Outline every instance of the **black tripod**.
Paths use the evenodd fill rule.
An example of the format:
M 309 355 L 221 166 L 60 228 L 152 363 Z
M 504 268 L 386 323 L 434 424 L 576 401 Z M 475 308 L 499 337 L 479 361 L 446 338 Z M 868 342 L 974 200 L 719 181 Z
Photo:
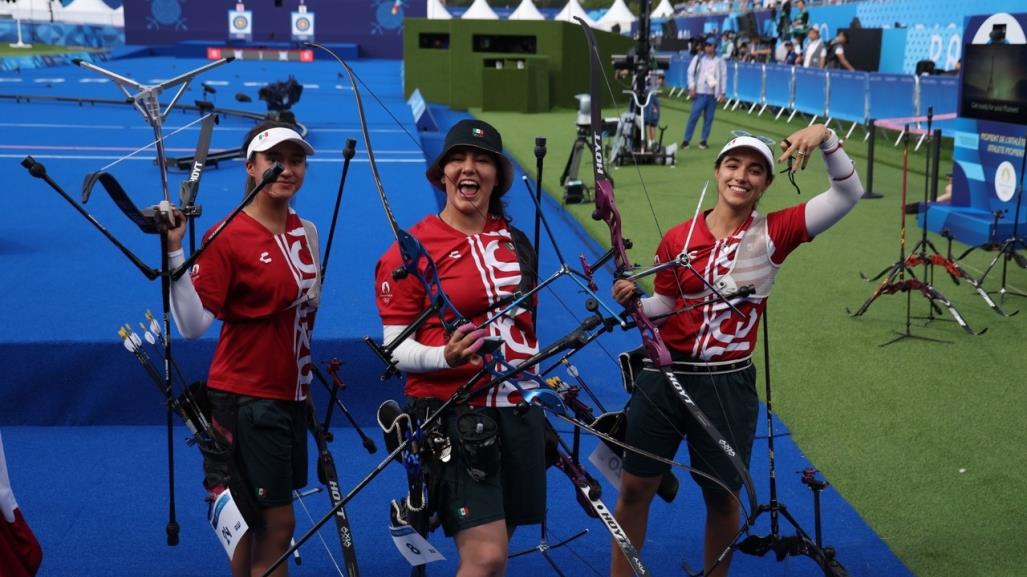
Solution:
M 769 466 L 769 503 L 760 505 L 751 521 L 754 522 L 761 514 L 768 513 L 770 517 L 770 533 L 763 536 L 751 535 L 732 547 L 744 553 L 761 557 L 773 550 L 779 562 L 788 556 L 804 555 L 814 560 L 821 569 L 826 577 L 849 577 L 846 569 L 837 561 L 833 547 L 823 547 L 821 536 L 820 493 L 828 486 L 828 482 L 816 479 L 815 470 L 807 469 L 801 481 L 813 490 L 814 506 L 815 540 L 811 539 L 783 504 L 778 500 L 774 443 L 775 439 L 771 390 L 768 326 L 768 317 L 765 309 L 762 319 L 765 369 L 765 385 Z M 792 536 L 782 536 L 780 530 L 781 516 L 796 530 Z
M 578 204 L 590 199 L 590 190 L 579 177 L 582 153 L 586 149 L 592 150 L 587 141 L 590 129 L 589 124 L 577 124 L 577 136 L 560 177 L 560 183 L 564 188 L 564 203 L 569 204 Z
M 972 335 L 983 334 L 984 330 L 978 333 L 969 326 L 955 307 L 943 294 L 936 290 L 926 278 L 920 279 L 916 276 L 911 259 L 906 257 L 905 245 L 906 235 L 906 219 L 905 208 L 907 197 L 908 171 L 910 136 L 907 124 L 903 133 L 904 140 L 902 186 L 900 210 L 901 217 L 900 226 L 900 253 L 898 261 L 871 279 L 861 275 L 868 283 L 884 276 L 884 279 L 863 304 L 855 312 L 847 311 L 852 316 L 862 316 L 880 295 L 901 292 L 907 293 L 905 331 L 880 346 L 886 346 L 907 338 L 936 342 L 948 342 L 936 339 L 911 334 L 911 293 L 917 291 L 927 298 L 933 310 L 937 308 L 939 312 L 938 303 L 944 305 L 958 324 L 968 333 Z
M 1027 249 L 1027 240 L 1019 236 L 1018 231 L 1023 195 L 1024 171 L 1027 166 L 1027 135 L 1025 135 L 1025 144 L 1021 159 L 1020 175 L 1018 183 L 1018 193 L 1015 212 L 1014 211 L 1012 236 L 1006 239 L 1000 246 L 997 254 L 982 274 L 978 282 L 982 283 L 1000 259 L 1002 259 L 1002 269 L 1001 286 L 997 293 L 1000 297 L 1000 302 L 1004 302 L 1006 294 L 1023 297 L 1027 297 L 1027 293 L 1014 289 L 1007 288 L 1007 269 L 1009 260 L 1014 260 L 1022 268 L 1027 268 L 1027 258 L 1017 252 L 1019 246 Z

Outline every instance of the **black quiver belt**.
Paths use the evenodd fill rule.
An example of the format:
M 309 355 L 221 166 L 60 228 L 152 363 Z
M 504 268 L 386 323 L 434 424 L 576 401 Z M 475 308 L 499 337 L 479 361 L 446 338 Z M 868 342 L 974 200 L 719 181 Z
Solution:
M 210 494 L 210 501 L 226 488 L 231 490 L 233 499 L 246 522 L 252 528 L 260 527 L 263 522 L 260 508 L 256 501 L 254 493 L 235 459 L 234 443 L 238 410 L 238 396 L 233 394 L 216 395 L 214 399 L 209 396 L 205 381 L 193 382 L 180 400 L 190 418 L 197 419 L 198 429 L 205 432 L 197 436 L 199 448 L 203 456 L 204 487 Z

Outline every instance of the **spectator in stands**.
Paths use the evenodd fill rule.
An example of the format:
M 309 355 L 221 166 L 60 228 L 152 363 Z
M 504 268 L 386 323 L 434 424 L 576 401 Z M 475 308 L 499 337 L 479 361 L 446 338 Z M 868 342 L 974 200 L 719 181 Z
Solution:
M 791 6 L 791 0 L 786 0 L 782 3 L 777 21 L 777 26 L 778 38 L 783 39 L 789 37 L 791 18 L 790 20 Z
M 798 54 L 795 49 L 795 43 L 789 40 L 784 43 L 784 50 L 783 58 L 780 59 L 780 62 L 785 65 L 796 65 Z
M 809 67 L 823 68 L 825 57 L 825 47 L 820 37 L 820 33 L 818 28 L 814 27 L 808 31 L 808 41 L 803 52 L 803 57 L 802 66 Z
M 711 36 L 706 41 L 703 54 L 693 58 L 689 66 L 687 80 L 692 107 L 682 142 L 682 149 L 688 148 L 700 114 L 704 117 L 699 149 L 706 149 L 714 118 L 717 103 L 724 100 L 727 69 L 725 61 L 716 55 L 716 38 Z
M 795 7 L 798 12 L 793 15 L 790 25 L 790 31 L 792 36 L 800 42 L 802 38 L 806 36 L 809 30 L 809 15 L 804 0 L 797 0 Z
M 833 69 L 843 68 L 850 71 L 855 70 L 845 55 L 845 47 L 848 41 L 847 34 L 843 31 L 839 31 L 837 35 L 828 48 L 825 61 L 825 67 Z
M 953 181 L 952 172 L 946 174 L 947 179 L 947 183 L 942 194 L 937 196 L 937 198 L 929 204 L 952 204 L 952 193 Z M 923 203 L 919 201 L 905 204 L 905 214 L 918 214 L 921 210 Z
M 736 44 L 734 40 L 733 35 L 730 31 L 726 31 L 722 34 L 722 38 L 719 52 L 725 60 L 732 60 L 736 54 Z

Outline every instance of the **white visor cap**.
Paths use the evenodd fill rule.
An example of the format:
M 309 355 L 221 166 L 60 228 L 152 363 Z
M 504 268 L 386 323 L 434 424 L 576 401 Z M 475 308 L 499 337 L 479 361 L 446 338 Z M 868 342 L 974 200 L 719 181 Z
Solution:
M 767 167 L 768 171 L 772 172 L 775 164 L 775 159 L 768 145 L 760 139 L 750 136 L 740 136 L 732 139 L 722 148 L 718 156 L 718 163 L 729 151 L 740 148 L 750 148 L 755 150 L 761 154 L 767 162 Z
M 312 155 L 316 152 L 303 138 L 298 132 L 289 128 L 281 127 L 275 127 L 263 131 L 257 134 L 251 141 L 247 149 L 246 160 L 250 159 L 255 152 L 264 152 L 283 142 L 290 141 L 295 143 L 302 148 L 307 155 Z

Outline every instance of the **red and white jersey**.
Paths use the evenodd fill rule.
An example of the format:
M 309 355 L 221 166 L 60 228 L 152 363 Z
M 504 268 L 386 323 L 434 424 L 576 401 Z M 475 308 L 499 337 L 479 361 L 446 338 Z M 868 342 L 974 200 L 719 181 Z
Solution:
M 316 283 L 317 269 L 311 254 L 305 229 L 299 217 L 290 209 L 285 234 L 275 234 L 244 212 L 239 214 L 200 257 L 192 271 L 192 280 L 203 306 L 223 322 L 208 378 L 208 387 L 255 397 L 283 400 L 302 400 L 306 398 L 312 378 L 310 336 L 316 309 L 307 302 L 307 291 Z
M 8 473 L 2 439 L 0 439 L 0 577 L 31 577 L 36 575 L 42 560 L 42 549 L 37 539 L 26 522 L 13 493 Z
M 755 212 L 733 233 L 719 240 L 715 238 L 706 225 L 705 213 L 697 219 L 687 251 L 694 269 L 719 291 L 731 293 L 743 286 L 753 286 L 754 293 L 743 299 L 732 299 L 732 304 L 744 314 L 740 317 L 724 303 L 705 304 L 687 312 L 670 316 L 660 328 L 664 341 L 670 348 L 702 361 L 725 361 L 745 358 L 753 353 L 756 341 L 758 325 L 778 267 L 798 245 L 811 240 L 805 225 L 805 203 L 763 216 Z M 713 296 L 705 284 L 685 267 L 676 267 L 660 271 L 655 277 L 655 289 L 658 294 L 675 299 L 675 309 L 699 303 Z M 685 250 L 685 243 L 692 219 L 669 230 L 659 245 L 655 259 L 656 263 L 672 261 Z
M 522 276 L 513 237 L 505 220 L 490 216 L 482 233 L 469 236 L 451 227 L 435 215 L 430 215 L 408 231 L 419 240 L 436 265 L 443 290 L 457 310 L 472 323 L 479 324 L 501 309 L 499 301 L 517 292 Z M 392 272 L 402 266 L 398 245 L 394 243 L 376 265 L 376 302 L 384 325 L 409 325 L 429 306 L 428 295 L 420 280 L 411 274 L 398 281 L 393 279 Z M 516 307 L 487 326 L 488 335 L 502 337 L 501 351 L 508 363 L 514 366 L 539 351 L 529 309 Z M 405 395 L 412 397 L 428 397 L 446 400 L 479 369 L 469 365 L 425 373 L 406 374 Z M 450 340 L 436 314 L 427 319 L 412 338 L 426 346 L 443 346 Z M 471 403 L 488 406 L 515 406 L 522 396 L 511 383 L 504 383 Z M 525 390 L 537 386 L 533 381 L 521 380 L 517 383 Z M 423 272 L 425 265 L 423 261 L 419 266 Z

